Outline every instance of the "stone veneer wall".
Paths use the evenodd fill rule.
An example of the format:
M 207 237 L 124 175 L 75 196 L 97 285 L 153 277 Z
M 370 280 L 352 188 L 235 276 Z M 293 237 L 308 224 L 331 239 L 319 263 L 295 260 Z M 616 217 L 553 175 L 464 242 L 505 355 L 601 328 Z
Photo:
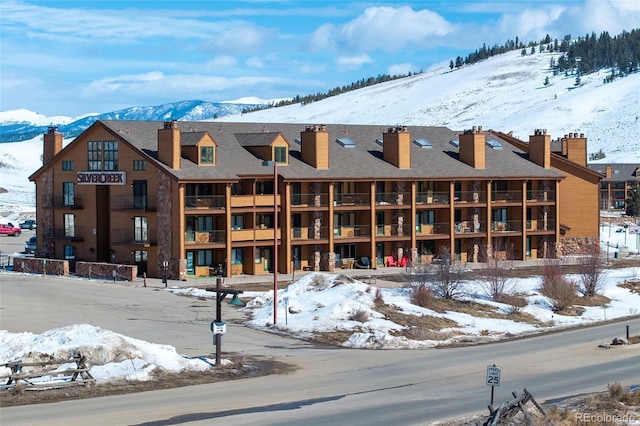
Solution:
M 113 271 L 116 271 L 116 279 L 119 280 L 133 281 L 137 276 L 138 269 L 136 265 L 128 265 L 107 263 L 87 262 L 78 261 L 76 264 L 76 275 L 84 277 L 92 278 L 93 277 L 98 278 L 113 279 Z
M 594 237 L 571 237 L 569 238 L 561 238 L 561 241 L 557 245 L 558 252 L 558 256 L 572 255 L 584 253 L 587 246 L 594 243 L 598 243 L 599 239 Z
M 37 183 L 37 196 L 41 197 L 41 199 L 36 201 L 41 207 L 39 210 L 39 217 L 37 217 L 39 228 L 39 232 L 45 233 L 49 227 L 53 227 L 54 220 L 53 216 L 54 208 L 44 208 L 44 201 L 45 194 L 54 194 L 53 181 L 53 169 L 50 168 L 42 173 Z M 51 258 L 55 257 L 54 243 L 50 241 L 48 242 L 38 243 L 35 255 L 44 258 Z
M 171 181 L 168 175 L 158 169 L 158 194 L 157 219 L 158 223 L 157 240 L 158 244 L 157 249 L 157 256 L 159 276 L 162 276 L 163 266 L 163 261 L 167 260 L 169 263 L 167 274 L 167 279 L 179 279 L 180 275 L 180 265 L 171 256 L 172 238 L 172 210 L 171 187 Z
M 69 262 L 66 260 L 39 258 L 14 258 L 13 263 L 13 269 L 15 272 L 34 273 L 46 275 L 62 275 L 66 276 L 69 275 Z

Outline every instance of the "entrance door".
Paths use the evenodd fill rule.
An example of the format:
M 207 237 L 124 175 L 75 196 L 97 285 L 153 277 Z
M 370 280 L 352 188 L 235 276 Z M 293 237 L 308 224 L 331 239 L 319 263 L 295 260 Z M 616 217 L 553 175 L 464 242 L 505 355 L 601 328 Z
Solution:
M 142 276 L 144 274 L 148 271 L 148 252 L 145 250 L 134 250 L 134 262 L 138 269 L 138 276 Z

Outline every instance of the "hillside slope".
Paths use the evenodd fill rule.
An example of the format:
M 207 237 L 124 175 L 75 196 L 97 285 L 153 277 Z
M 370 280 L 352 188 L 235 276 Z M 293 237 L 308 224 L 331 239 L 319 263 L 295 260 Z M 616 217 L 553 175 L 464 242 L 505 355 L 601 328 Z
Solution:
M 513 131 L 515 136 L 525 140 L 537 128 L 546 128 L 554 139 L 570 132 L 584 133 L 588 139 L 589 153 L 602 149 L 607 155 L 606 161 L 640 161 L 640 144 L 636 136 L 640 130 L 640 74 L 634 74 L 604 85 L 603 80 L 611 71 L 581 76 L 581 86 L 575 86 L 576 75 L 554 75 L 549 69 L 550 59 L 560 57 L 558 53 L 545 53 L 522 56 L 520 51 L 513 51 L 452 71 L 445 67 L 409 77 L 365 88 L 305 105 L 298 104 L 241 115 L 231 115 L 220 118 L 220 121 L 275 122 L 370 124 L 445 126 L 455 130 L 463 130 L 478 125 L 507 132 Z M 543 85 L 548 75 L 550 85 Z

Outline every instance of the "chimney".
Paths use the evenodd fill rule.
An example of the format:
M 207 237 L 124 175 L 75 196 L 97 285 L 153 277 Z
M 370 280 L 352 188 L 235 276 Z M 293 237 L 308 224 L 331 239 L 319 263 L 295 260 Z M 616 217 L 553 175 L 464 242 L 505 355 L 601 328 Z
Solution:
M 532 134 L 529 138 L 529 160 L 546 169 L 550 168 L 551 151 L 550 138 L 546 129 L 536 129 L 533 136 Z
M 307 126 L 303 132 L 301 132 L 301 153 L 303 161 L 317 169 L 329 169 L 329 133 L 326 129 L 326 125 L 321 125 Z
M 565 155 L 567 159 L 571 161 L 586 167 L 587 163 L 587 141 L 583 134 L 573 133 L 569 133 L 567 137 L 563 141 L 563 155 Z
M 383 133 L 383 159 L 401 169 L 411 169 L 411 137 L 406 126 L 396 126 L 398 127 L 388 129 L 388 131 Z
M 486 165 L 485 146 L 486 138 L 482 131 L 482 126 L 473 126 L 472 130 L 465 130 L 463 134 L 459 135 L 459 159 L 468 165 L 477 169 L 485 169 Z
M 158 158 L 161 162 L 174 169 L 180 169 L 181 149 L 181 131 L 177 125 L 177 121 L 175 120 L 169 122 L 164 122 L 164 128 L 158 130 Z
M 611 178 L 613 174 L 612 167 L 611 165 L 606 165 L 605 170 L 605 177 L 607 178 Z
M 63 142 L 63 135 L 58 132 L 58 126 L 48 126 L 48 132 L 44 134 L 43 151 L 43 163 L 46 164 L 55 156 L 62 150 Z

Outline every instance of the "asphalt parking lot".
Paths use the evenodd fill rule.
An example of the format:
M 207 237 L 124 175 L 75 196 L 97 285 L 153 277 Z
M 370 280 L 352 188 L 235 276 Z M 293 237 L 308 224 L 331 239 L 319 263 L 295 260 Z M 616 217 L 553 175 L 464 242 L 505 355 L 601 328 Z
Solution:
M 26 241 L 32 236 L 36 234 L 36 230 L 23 229 L 21 235 L 14 237 L 15 236 L 0 235 L 0 263 L 2 266 L 6 266 L 14 255 L 24 255 L 25 245 Z

